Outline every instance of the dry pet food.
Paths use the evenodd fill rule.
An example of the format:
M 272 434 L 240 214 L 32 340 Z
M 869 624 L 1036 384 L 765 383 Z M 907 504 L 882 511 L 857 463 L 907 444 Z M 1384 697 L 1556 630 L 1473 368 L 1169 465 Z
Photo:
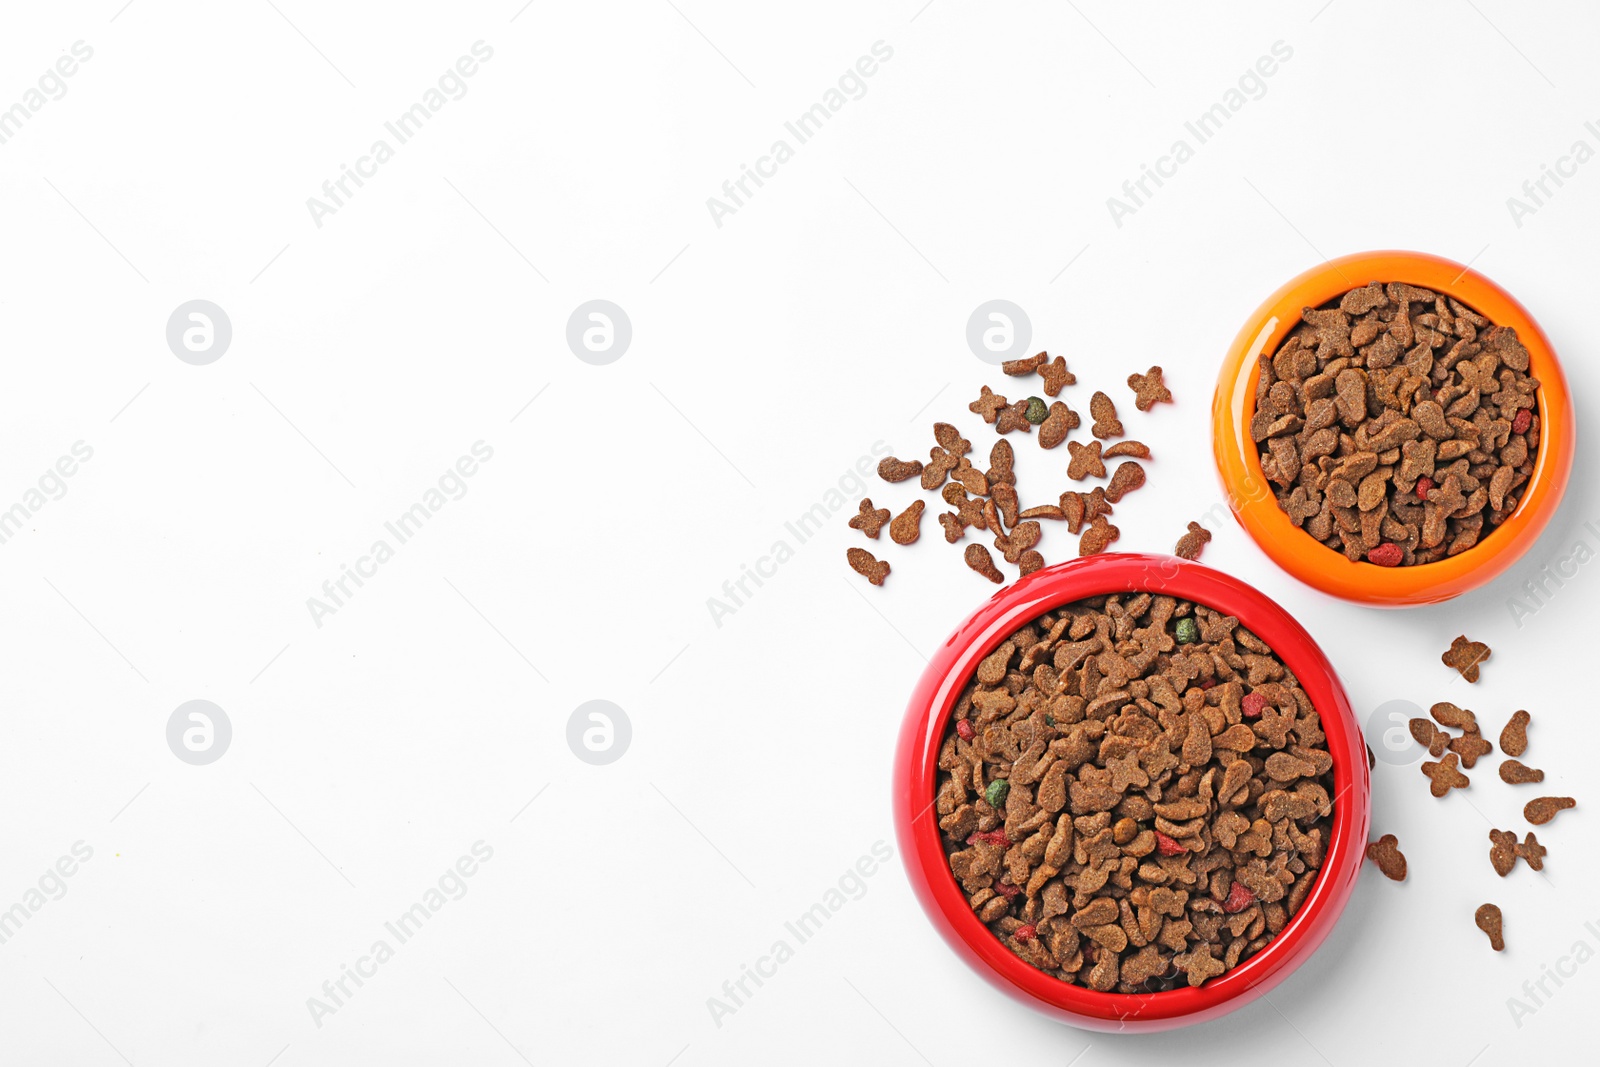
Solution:
M 1004 484 L 1015 486 L 1016 480 L 1014 469 L 1015 453 L 1009 441 L 999 438 L 990 449 L 990 467 L 986 474 L 986 478 L 991 485 Z
M 1136 408 L 1143 412 L 1148 412 L 1156 402 L 1172 402 L 1172 395 L 1163 382 L 1163 372 L 1161 367 L 1153 365 L 1145 375 L 1135 374 L 1129 376 L 1127 383 L 1136 395 Z
M 989 386 L 982 386 L 979 399 L 969 404 L 969 410 L 981 416 L 986 423 L 992 424 L 996 422 L 999 412 L 1007 408 L 1008 404 L 1007 398 L 1001 395 L 993 393 Z
M 1422 771 L 1430 780 L 1430 791 L 1435 798 L 1443 797 L 1453 788 L 1466 788 L 1470 783 L 1469 778 L 1459 770 L 1459 755 L 1454 752 L 1448 752 L 1440 762 L 1424 761 L 1421 766 Z
M 1454 639 L 1450 649 L 1442 655 L 1441 660 L 1446 666 L 1456 669 L 1467 682 L 1476 683 L 1480 676 L 1480 665 L 1490 657 L 1492 653 L 1488 645 L 1482 642 L 1470 641 L 1462 634 Z
M 1004 581 L 1003 575 L 997 568 L 990 553 L 981 544 L 973 543 L 968 546 L 964 554 L 966 564 L 973 570 L 997 584 Z
M 1500 778 L 1508 784 L 1528 784 L 1542 782 L 1545 776 L 1542 770 L 1528 767 L 1515 758 L 1503 760 L 1499 766 L 1498 771 Z
M 871 585 L 882 586 L 891 569 L 889 563 L 879 561 L 867 550 L 851 546 L 847 551 L 847 557 L 850 567 L 858 573 L 866 577 Z
M 1143 467 L 1138 463 L 1132 460 L 1121 463 L 1113 473 L 1105 493 L 1106 499 L 1114 504 L 1120 502 L 1124 495 L 1144 485 L 1146 477 Z
M 1501 877 L 1508 875 L 1515 865 L 1517 859 L 1522 857 L 1533 870 L 1542 870 L 1543 859 L 1547 852 L 1532 832 L 1528 832 L 1523 843 L 1519 843 L 1514 832 L 1491 829 L 1489 836 L 1491 841 L 1490 858 L 1492 866 Z
M 1141 993 L 1202 984 L 1257 953 L 1281 932 L 1308 896 L 1326 853 L 1333 809 L 1331 761 L 1316 708 L 1269 646 L 1230 617 L 1188 601 L 1147 593 L 1095 597 L 1048 612 L 1019 629 L 982 660 L 956 705 L 940 755 L 936 810 L 950 869 L 979 919 L 1021 960 L 1062 980 L 1102 991 Z M 1253 697 L 1260 712 L 1246 719 L 1244 701 Z
M 1487 903 L 1480 906 L 1475 913 L 1475 925 L 1489 937 L 1492 948 L 1498 952 L 1504 949 L 1502 912 L 1499 907 L 1491 903 Z
M 891 456 L 881 460 L 877 468 L 878 475 L 886 482 L 897 483 L 918 476 L 923 472 L 924 466 L 919 460 L 904 461 Z
M 1067 436 L 1070 431 L 1080 425 L 1080 416 L 1072 411 L 1066 403 L 1054 400 L 1049 406 L 1048 414 L 1040 425 L 1039 442 L 1041 448 L 1050 449 L 1057 447 Z
M 1405 857 L 1398 847 L 1397 838 L 1391 834 L 1385 834 L 1378 841 L 1369 843 L 1366 852 L 1367 858 L 1375 863 L 1384 875 L 1394 881 L 1405 881 L 1407 872 L 1407 865 Z
M 1040 366 L 1036 371 L 1044 380 L 1044 390 L 1047 396 L 1054 397 L 1058 396 L 1062 388 L 1076 383 L 1076 376 L 1069 371 L 1063 357 L 1058 356 L 1053 360 Z
M 1045 363 L 1048 357 L 1046 352 L 1041 352 L 1033 356 L 1020 359 L 1007 361 L 1002 364 L 1002 369 L 1005 374 L 1011 376 L 1023 376 L 1034 373 Z
M 1551 821 L 1559 811 L 1576 807 L 1576 799 L 1569 797 L 1541 797 L 1528 802 L 1524 808 L 1524 815 L 1528 822 L 1534 825 L 1542 825 Z
M 877 539 L 881 528 L 890 521 L 890 512 L 886 509 L 874 509 L 870 498 L 864 498 L 860 503 L 858 515 L 850 519 L 848 524 L 851 528 L 861 530 L 868 538 Z
M 1104 449 L 1102 454 L 1103 458 L 1114 458 L 1126 456 L 1144 459 L 1149 459 L 1151 454 L 1148 447 L 1141 442 L 1134 440 L 1124 440 L 1116 443 Z
M 1526 710 L 1519 710 L 1511 718 L 1500 734 L 1499 742 L 1502 752 L 1510 756 L 1521 757 L 1527 750 L 1527 728 L 1532 718 Z
M 1447 750 L 1451 738 L 1447 732 L 1438 729 L 1431 720 L 1413 717 L 1408 724 L 1409 733 L 1417 743 L 1428 750 L 1430 754 L 1437 759 Z
M 1103 516 L 1097 516 L 1080 537 L 1079 552 L 1080 557 L 1099 554 L 1120 537 L 1120 528 L 1108 523 Z
M 901 514 L 893 519 L 889 527 L 891 539 L 897 544 L 908 545 L 915 542 L 920 537 L 920 520 L 926 505 L 922 499 L 913 501 Z
M 1090 412 L 1094 421 L 1091 430 L 1093 437 L 1101 439 L 1122 436 L 1124 432 L 1123 424 L 1118 420 L 1115 405 L 1109 396 L 1102 391 L 1097 391 L 1091 397 Z
M 1033 423 L 1028 419 L 1029 404 L 1028 400 L 1022 400 L 1000 410 L 996 420 L 995 427 L 998 433 L 1006 434 L 1015 429 L 1025 433 L 1031 432 Z
M 1028 423 L 1035 425 L 1041 425 L 1048 416 L 1049 410 L 1044 400 L 1036 396 L 1030 396 L 1025 400 L 1026 405 L 1024 415 Z
M 1174 554 L 1182 558 L 1190 560 L 1198 560 L 1205 544 L 1209 543 L 1212 538 L 1211 532 L 1197 522 L 1189 521 L 1187 532 L 1179 538 L 1174 549 Z
M 1539 382 L 1529 375 L 1530 356 L 1513 329 L 1497 326 L 1456 300 L 1405 283 L 1373 283 L 1318 308 L 1304 308 L 1302 320 L 1275 352 L 1262 353 L 1250 431 L 1281 508 L 1312 537 L 1351 559 L 1391 565 L 1426 564 L 1468 550 L 1516 510 L 1520 491 L 1531 475 L 1541 427 L 1536 411 Z
M 1070 459 L 1067 473 L 1070 480 L 1079 481 L 1089 477 L 1101 478 L 1107 474 L 1103 464 L 1101 454 L 1102 444 L 1099 440 L 1086 445 L 1071 440 L 1068 445 Z

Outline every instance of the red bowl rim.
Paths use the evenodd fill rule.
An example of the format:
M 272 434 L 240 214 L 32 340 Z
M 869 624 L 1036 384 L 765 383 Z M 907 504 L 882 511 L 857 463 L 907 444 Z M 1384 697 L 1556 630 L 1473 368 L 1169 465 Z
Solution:
M 1162 555 L 1119 553 L 1088 557 L 1045 568 L 1001 590 L 969 617 L 934 654 L 913 693 L 900 733 L 894 773 L 894 815 L 901 858 L 919 902 L 939 932 L 965 962 L 998 988 L 1036 1009 L 1077 1026 L 1103 1030 L 1157 1030 L 1192 1024 L 1225 1014 L 1263 995 L 1309 957 L 1328 935 L 1348 902 L 1364 858 L 1370 817 L 1370 778 L 1363 737 L 1344 689 L 1327 658 L 1304 628 L 1271 598 L 1239 580 L 1198 563 Z M 948 868 L 933 807 L 938 775 L 937 758 L 953 707 L 980 660 L 1025 622 L 1059 605 L 1094 596 L 1122 592 L 1166 593 L 1226 612 L 1267 642 L 1295 675 L 1318 710 L 1333 763 L 1335 804 L 1327 856 L 1307 899 L 1282 932 L 1255 956 L 1201 987 L 1146 994 L 1102 994 L 1052 977 L 1022 962 L 978 920 Z

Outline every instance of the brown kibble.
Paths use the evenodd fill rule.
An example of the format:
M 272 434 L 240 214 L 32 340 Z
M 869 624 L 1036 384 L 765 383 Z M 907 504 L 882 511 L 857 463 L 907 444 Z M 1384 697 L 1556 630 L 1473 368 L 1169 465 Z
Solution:
M 1405 881 L 1407 873 L 1407 865 L 1405 857 L 1398 847 L 1397 838 L 1391 834 L 1385 834 L 1378 841 L 1369 843 L 1366 852 L 1367 858 L 1375 863 L 1384 875 L 1394 881 Z
M 881 587 L 891 568 L 887 562 L 880 562 L 867 550 L 857 547 L 849 547 L 847 551 L 847 559 L 852 569 L 867 578 L 870 584 Z
M 1094 422 L 1090 432 L 1096 438 L 1103 439 L 1124 435 L 1124 426 L 1117 418 L 1115 405 L 1109 396 L 1102 391 L 1096 391 L 1090 400 L 1090 412 Z
M 1431 720 L 1419 718 L 1411 718 L 1408 724 L 1409 731 L 1414 740 L 1436 758 L 1440 757 L 1448 748 L 1450 737 L 1446 732 L 1439 730 Z
M 1023 376 L 1036 372 L 1046 361 L 1048 357 L 1047 352 L 1040 352 L 1033 356 L 1004 362 L 1001 369 L 1007 376 Z
M 1114 504 L 1119 502 L 1124 495 L 1144 485 L 1146 478 L 1143 466 L 1132 460 L 1121 463 L 1113 473 L 1106 491 L 1106 498 Z
M 988 386 L 982 386 L 979 399 L 969 404 L 969 410 L 981 416 L 986 423 L 992 424 L 996 422 L 999 412 L 1005 409 L 1008 405 L 1007 397 L 994 393 Z
M 1524 808 L 1524 815 L 1528 822 L 1534 825 L 1542 825 L 1551 821 L 1559 812 L 1576 806 L 1575 798 L 1568 797 L 1541 797 L 1528 802 Z
M 1027 549 L 1020 554 L 1017 561 L 1020 575 L 1026 576 L 1044 567 L 1044 560 L 1041 554 L 1035 549 Z
M 1496 951 L 1503 951 L 1505 946 L 1503 938 L 1503 917 L 1499 907 L 1491 903 L 1487 903 L 1480 906 L 1475 913 L 1475 925 L 1489 937 L 1492 948 Z
M 966 564 L 973 570 L 997 584 L 1004 582 L 1004 577 L 996 566 L 990 553 L 982 544 L 974 543 L 968 546 L 964 554 Z
M 1501 751 L 1510 756 L 1521 757 L 1527 750 L 1527 728 L 1532 718 L 1526 710 L 1519 710 L 1511 718 L 1500 734 L 1499 742 Z
M 1136 458 L 1147 459 L 1151 456 L 1150 448 L 1141 442 L 1131 439 L 1118 442 L 1104 449 L 1102 454 L 1103 458 L 1114 458 L 1128 456 Z
M 1076 377 L 1067 368 L 1066 362 L 1063 357 L 1057 356 L 1051 361 L 1040 366 L 1037 372 L 1044 380 L 1044 391 L 1047 396 L 1054 397 L 1058 396 L 1062 388 L 1076 383 Z
M 1163 372 L 1161 367 L 1153 365 L 1145 375 L 1134 374 L 1129 376 L 1127 383 L 1136 395 L 1136 408 L 1141 411 L 1149 411 L 1156 402 L 1172 402 L 1172 395 L 1163 382 Z
M 925 508 L 925 501 L 917 499 L 898 516 L 894 518 L 889 527 L 891 538 L 896 544 L 907 545 L 914 543 L 920 537 L 920 520 Z
M 972 449 L 969 441 L 961 437 L 955 426 L 945 422 L 935 422 L 933 429 L 938 444 L 948 452 L 958 457 L 966 455 Z
M 1517 855 L 1525 860 L 1529 867 L 1536 871 L 1542 870 L 1544 857 L 1548 852 L 1538 841 L 1535 835 L 1530 831 L 1525 836 L 1524 842 L 1516 846 Z
M 885 482 L 897 483 L 918 476 L 923 472 L 924 466 L 919 460 L 905 461 L 891 456 L 881 460 L 877 468 L 877 473 Z
M 1074 441 L 1068 443 L 1070 458 L 1067 472 L 1069 479 L 1077 481 L 1089 477 L 1103 477 L 1107 474 L 1100 454 L 1102 445 L 1099 440 L 1086 445 Z
M 1491 864 L 1499 876 L 1504 877 L 1512 870 L 1518 857 L 1517 850 L 1517 837 L 1514 832 L 1491 829 L 1488 834 L 1491 842 L 1490 856 Z
M 1188 524 L 1188 531 L 1179 538 L 1174 550 L 1175 555 L 1188 560 L 1198 560 L 1204 547 L 1212 538 L 1211 532 L 1197 522 L 1191 520 Z
M 1024 433 L 1031 433 L 1033 424 L 1026 417 L 1028 406 L 1028 401 L 1024 399 L 1000 410 L 995 423 L 996 431 L 1001 434 L 1006 434 L 1014 430 L 1019 430 Z
M 1447 701 L 1441 701 L 1431 706 L 1430 713 L 1436 721 L 1445 726 L 1463 730 L 1469 733 L 1479 733 L 1474 713 Z
M 1516 759 L 1510 758 L 1502 761 L 1498 769 L 1499 777 L 1508 784 L 1526 784 L 1542 782 L 1545 776 L 1542 770 L 1528 767 Z
M 1443 798 L 1451 788 L 1466 788 L 1470 783 L 1469 777 L 1459 771 L 1459 756 L 1453 752 L 1446 753 L 1440 762 L 1424 761 L 1421 766 L 1422 771 L 1430 780 L 1430 791 L 1435 798 Z
M 1066 439 L 1069 432 L 1080 425 L 1079 415 L 1071 410 L 1065 402 L 1055 401 L 1050 404 L 1049 413 L 1039 428 L 1039 445 L 1045 449 L 1053 449 Z
M 1067 516 L 1064 510 L 1059 505 L 1040 505 L 1020 512 L 1018 517 L 1023 520 L 1035 519 L 1065 520 Z
M 1108 523 L 1103 517 L 1097 516 L 1090 527 L 1085 530 L 1080 537 L 1079 556 L 1095 555 L 1104 552 L 1109 545 L 1120 537 L 1120 530 L 1115 526 Z
M 870 498 L 865 498 L 860 502 L 858 515 L 850 519 L 848 524 L 851 528 L 861 530 L 868 538 L 877 539 L 881 528 L 890 521 L 890 513 L 888 509 L 874 509 Z
M 1450 740 L 1448 748 L 1459 755 L 1464 767 L 1470 769 L 1474 767 L 1477 759 L 1493 750 L 1493 746 L 1475 732 L 1470 732 Z
M 1490 657 L 1491 651 L 1486 643 L 1470 641 L 1463 635 L 1453 640 L 1450 650 L 1443 654 L 1441 658 L 1444 664 L 1459 671 L 1463 678 L 1470 683 L 1476 683 L 1480 676 L 1480 665 Z M 1430 502 L 1433 494 L 1441 492 L 1438 488 L 1429 494 Z
M 943 484 L 948 474 L 959 466 L 960 458 L 937 446 L 930 450 L 930 462 L 922 470 L 920 482 L 923 489 L 930 491 L 938 490 Z
M 1015 485 L 1014 463 L 1015 457 L 1014 449 L 1007 440 L 1001 438 L 996 440 L 990 451 L 990 468 L 985 474 L 990 485 L 1005 484 Z

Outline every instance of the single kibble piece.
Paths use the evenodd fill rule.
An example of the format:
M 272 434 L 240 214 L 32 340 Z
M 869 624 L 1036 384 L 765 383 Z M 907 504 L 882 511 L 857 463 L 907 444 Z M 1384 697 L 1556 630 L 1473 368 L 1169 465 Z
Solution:
M 1002 364 L 1002 371 L 1009 376 L 1024 376 L 1035 372 L 1048 360 L 1047 352 L 1040 352 L 1033 356 L 1020 359 L 1007 361 Z
M 1198 624 L 1194 618 L 1190 617 L 1178 619 L 1175 625 L 1175 639 L 1178 644 L 1192 644 L 1200 640 L 1200 632 Z M 1263 704 L 1266 698 L 1262 697 Z
M 1124 432 L 1123 424 L 1118 420 L 1115 405 L 1109 396 L 1102 391 L 1097 391 L 1092 395 L 1090 403 L 1090 414 L 1094 421 L 1091 430 L 1093 437 L 1101 439 L 1122 436 Z
M 1450 740 L 1448 748 L 1459 755 L 1463 766 L 1469 769 L 1473 768 L 1478 758 L 1487 754 L 1493 750 L 1493 746 L 1476 732 L 1472 731 Z
M 981 416 L 986 423 L 994 424 L 1000 412 L 1008 407 L 1007 397 L 995 393 L 987 386 L 982 386 L 980 396 L 977 400 L 969 404 L 969 410 Z
M 1174 549 L 1174 554 L 1188 560 L 1198 560 L 1202 553 L 1203 548 L 1212 538 L 1211 532 L 1197 522 L 1190 520 L 1186 533 L 1179 538 Z
M 1503 760 L 1499 766 L 1498 771 L 1500 778 L 1508 784 L 1527 784 L 1543 782 L 1545 775 L 1542 770 L 1528 767 L 1515 758 Z
M 1521 757 L 1527 750 L 1527 730 L 1532 718 L 1526 710 L 1519 710 L 1511 718 L 1501 732 L 1499 740 L 1501 751 L 1510 756 Z
M 1026 433 L 1031 432 L 1033 424 L 1028 417 L 1029 404 L 1028 400 L 1020 400 L 1015 403 L 1001 409 L 997 416 L 995 424 L 996 431 L 1001 434 L 1006 434 L 1014 430 Z
M 1070 431 L 1080 425 L 1079 415 L 1071 410 L 1066 403 L 1059 401 L 1050 403 L 1048 414 L 1040 425 L 1039 438 L 1040 447 L 1046 449 L 1054 448 L 1064 441 Z
M 1397 838 L 1391 834 L 1385 834 L 1378 841 L 1369 843 L 1366 852 L 1367 858 L 1373 861 L 1384 875 L 1394 881 L 1405 881 L 1407 872 L 1407 865 L 1405 857 L 1398 847 Z
M 1447 750 L 1451 738 L 1446 732 L 1439 730 L 1431 720 L 1419 718 L 1411 718 L 1408 724 L 1409 731 L 1414 740 L 1436 758 L 1440 757 Z
M 969 441 L 961 437 L 956 428 L 952 424 L 943 422 L 936 422 L 933 427 L 936 440 L 940 446 L 950 453 L 959 457 L 967 454 L 972 449 Z
M 1151 455 L 1150 449 L 1141 442 L 1133 440 L 1126 440 L 1115 443 L 1104 449 L 1102 454 L 1103 458 L 1114 458 L 1126 456 L 1143 459 L 1149 459 Z
M 852 569 L 865 577 L 873 586 L 882 586 L 891 569 L 889 563 L 879 561 L 867 550 L 851 546 L 847 551 L 847 559 Z
M 1421 766 L 1422 771 L 1430 780 L 1430 791 L 1435 798 L 1442 798 L 1453 788 L 1466 788 L 1470 783 L 1470 779 L 1459 770 L 1459 756 L 1454 752 L 1448 752 L 1440 762 L 1424 761 Z
M 1491 903 L 1487 903 L 1480 906 L 1475 913 L 1475 923 L 1488 937 L 1494 951 L 1503 951 L 1505 946 L 1503 938 L 1503 921 L 1500 907 Z
M 890 513 L 888 509 L 874 509 L 871 498 L 864 498 L 859 504 L 859 513 L 850 519 L 848 524 L 851 528 L 861 530 L 868 538 L 877 539 L 881 528 L 890 521 Z
M 1036 371 L 1044 380 L 1044 390 L 1047 396 L 1054 397 L 1058 396 L 1062 388 L 1076 383 L 1076 377 L 1067 368 L 1067 364 L 1063 357 L 1057 356 L 1052 361 L 1042 364 Z
M 1136 395 L 1136 408 L 1141 411 L 1149 411 L 1156 402 L 1172 402 L 1172 395 L 1163 382 L 1163 372 L 1161 367 L 1153 365 L 1145 375 L 1135 374 L 1129 376 L 1127 383 Z
M 1078 482 L 1089 477 L 1104 477 L 1106 472 L 1101 455 L 1102 442 L 1096 440 L 1086 445 L 1070 440 L 1067 444 L 1069 452 L 1068 478 Z
M 1441 701 L 1430 707 L 1430 715 L 1442 725 L 1472 733 L 1479 732 L 1474 713 L 1447 701 Z
M 1476 683 L 1480 676 L 1480 665 L 1490 657 L 1491 651 L 1487 643 L 1470 641 L 1463 635 L 1454 639 L 1451 647 L 1441 658 L 1444 664 L 1457 670 L 1466 681 Z
M 1146 477 L 1143 467 L 1138 463 L 1132 460 L 1121 463 L 1113 473 L 1105 494 L 1107 499 L 1114 504 L 1120 502 L 1123 496 L 1145 484 Z
M 890 456 L 880 461 L 877 471 L 880 477 L 886 482 L 897 483 L 918 476 L 923 472 L 924 466 L 919 460 L 906 461 Z
M 974 543 L 967 546 L 964 555 L 966 564 L 973 570 L 997 584 L 1004 582 L 1004 577 L 996 566 L 992 557 L 988 550 L 981 544 Z
M 1039 425 L 1046 421 L 1049 411 L 1048 407 L 1042 398 L 1035 396 L 1026 398 L 1026 407 L 1024 411 L 1024 416 L 1031 425 Z
M 1524 808 L 1524 815 L 1528 822 L 1534 825 L 1542 825 L 1551 821 L 1559 812 L 1576 806 L 1575 798 L 1568 797 L 1541 797 L 1528 802 Z
M 907 545 L 915 542 L 920 537 L 920 520 L 926 505 L 923 500 L 917 499 L 892 521 L 889 527 L 891 538 L 896 544 Z
M 1094 519 L 1092 524 L 1081 534 L 1079 545 L 1079 556 L 1096 555 L 1103 552 L 1109 545 L 1120 537 L 1120 528 L 1108 523 L 1103 516 Z

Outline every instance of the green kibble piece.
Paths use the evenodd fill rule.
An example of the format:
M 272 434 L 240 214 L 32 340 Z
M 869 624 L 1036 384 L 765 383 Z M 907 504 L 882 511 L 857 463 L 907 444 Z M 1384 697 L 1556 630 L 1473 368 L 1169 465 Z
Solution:
M 1187 644 L 1196 643 L 1200 636 L 1198 624 L 1195 619 L 1186 617 L 1178 620 L 1176 624 L 1176 639 L 1179 644 Z
M 1042 424 L 1048 416 L 1048 408 L 1044 400 L 1036 396 L 1027 397 L 1026 404 L 1025 417 L 1030 424 L 1037 425 Z
M 984 795 L 985 799 L 990 806 L 998 810 L 1003 806 L 1009 790 L 1009 781 L 1002 779 L 996 779 L 989 784 Z

